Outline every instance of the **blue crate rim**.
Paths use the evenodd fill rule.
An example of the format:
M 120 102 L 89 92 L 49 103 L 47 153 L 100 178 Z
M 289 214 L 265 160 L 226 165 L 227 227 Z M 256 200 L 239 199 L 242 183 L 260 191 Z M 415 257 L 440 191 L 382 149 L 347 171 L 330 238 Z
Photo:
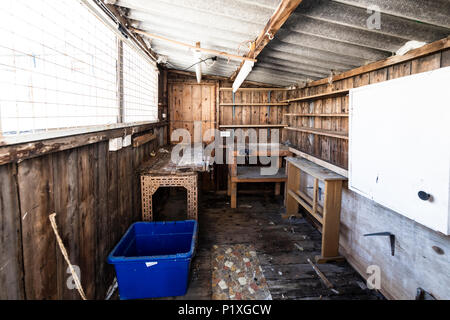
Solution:
M 182 259 L 184 260 L 189 259 L 193 256 L 195 249 L 197 234 L 198 222 L 195 220 L 182 220 L 180 221 L 171 221 L 149 222 L 144 222 L 142 221 L 133 223 L 127 230 L 120 240 L 116 245 L 108 256 L 107 261 L 110 264 L 119 264 L 131 262 L 149 262 L 149 260 L 177 260 Z M 186 222 L 194 222 L 193 236 L 192 238 L 190 252 L 181 253 L 170 255 L 162 255 L 144 256 L 132 257 L 118 256 L 114 256 L 114 254 L 124 238 L 130 233 L 135 224 L 175 224 L 184 223 Z

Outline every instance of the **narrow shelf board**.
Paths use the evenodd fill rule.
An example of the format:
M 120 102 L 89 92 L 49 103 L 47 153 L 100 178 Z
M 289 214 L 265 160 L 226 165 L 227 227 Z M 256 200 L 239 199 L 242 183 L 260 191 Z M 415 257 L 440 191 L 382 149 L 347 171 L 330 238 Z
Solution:
M 292 147 L 289 147 L 289 151 L 298 156 L 305 159 L 310 161 L 318 165 L 328 169 L 345 177 L 348 178 L 348 170 L 321 159 L 315 157 L 309 154 Z
M 235 124 L 237 125 L 219 125 L 219 128 L 283 128 L 288 126 L 289 125 L 283 124 L 267 124 L 241 125 Z
M 295 102 L 311 100 L 323 98 L 327 97 L 331 97 L 338 96 L 344 94 L 346 94 L 350 91 L 347 89 L 343 90 L 340 90 L 329 92 L 319 94 L 303 97 L 296 98 L 284 100 L 281 102 Z
M 291 90 L 293 89 L 283 88 L 239 88 L 238 91 L 286 91 Z M 232 91 L 233 88 L 231 87 L 220 87 L 219 90 L 222 91 Z
M 288 106 L 289 104 L 285 102 L 279 102 L 275 103 L 221 103 L 220 106 Z
M 335 113 L 331 114 L 321 113 L 316 114 L 312 113 L 303 113 L 305 114 L 297 113 L 287 113 L 283 115 L 285 116 L 304 117 L 347 117 L 350 115 L 347 113 L 339 113 L 341 114 Z
M 313 134 L 326 136 L 338 138 L 348 140 L 348 134 L 344 132 L 340 132 L 328 130 L 311 128 L 307 127 L 285 127 L 284 129 L 293 131 L 304 132 Z
M 340 180 L 344 181 L 348 179 L 347 178 L 329 169 L 314 163 L 304 158 L 286 157 L 286 161 L 299 169 L 304 172 L 322 181 L 327 181 Z
M 261 175 L 261 166 L 237 166 L 237 176 L 231 178 L 233 182 L 284 182 L 288 179 L 285 173 L 285 168 L 279 168 L 276 174 L 272 175 Z
M 287 193 L 291 196 L 304 208 L 316 219 L 323 225 L 323 217 L 313 211 L 312 207 L 306 201 L 300 197 L 299 193 L 289 189 Z

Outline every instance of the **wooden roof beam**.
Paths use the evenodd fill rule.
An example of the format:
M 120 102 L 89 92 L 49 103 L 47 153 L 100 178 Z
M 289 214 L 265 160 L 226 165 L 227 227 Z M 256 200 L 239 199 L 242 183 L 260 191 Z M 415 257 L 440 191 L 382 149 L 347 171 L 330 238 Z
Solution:
M 277 8 L 271 17 L 266 24 L 264 28 L 256 39 L 252 44 L 250 51 L 244 56 L 255 59 L 264 48 L 275 36 L 275 35 L 289 17 L 295 10 L 302 1 L 303 0 L 281 0 Z M 239 73 L 245 61 L 242 62 L 238 69 L 234 72 L 230 78 L 233 81 Z

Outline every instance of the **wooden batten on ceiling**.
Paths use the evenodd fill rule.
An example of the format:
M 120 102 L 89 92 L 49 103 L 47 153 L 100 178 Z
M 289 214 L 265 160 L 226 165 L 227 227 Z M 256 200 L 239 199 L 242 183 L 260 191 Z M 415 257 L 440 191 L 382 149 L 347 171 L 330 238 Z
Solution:
M 253 81 L 246 81 L 245 80 L 244 85 L 250 85 L 259 87 L 257 88 L 241 88 L 238 90 L 252 90 L 254 89 L 267 91 L 274 90 L 288 90 L 286 89 L 281 87 L 277 87 L 269 88 L 269 84 Z M 173 74 L 189 77 L 195 78 L 195 73 L 193 72 L 179 70 L 173 69 L 167 69 L 168 73 Z M 202 77 L 206 80 L 228 81 L 230 80 L 226 77 L 213 75 L 207 75 L 203 74 Z M 221 87 L 220 90 L 222 91 L 226 91 L 230 90 L 231 92 L 232 88 L 230 87 Z
M 134 28 L 130 28 L 131 31 L 137 34 L 143 35 L 150 38 L 165 41 L 179 46 L 183 46 L 195 50 L 200 51 L 211 54 L 223 56 L 229 59 L 245 61 L 251 61 L 256 62 L 256 59 L 249 57 L 241 56 L 233 54 L 212 49 L 202 48 L 196 45 L 192 45 L 178 41 L 154 34 L 141 30 Z
M 303 0 L 282 0 L 277 8 L 271 17 L 266 24 L 264 28 L 256 39 L 253 43 L 251 50 L 245 56 L 251 58 L 256 58 L 268 43 L 273 39 L 275 35 L 298 6 Z M 239 67 L 232 75 L 229 79 L 233 80 L 237 77 L 243 65 L 244 60 Z

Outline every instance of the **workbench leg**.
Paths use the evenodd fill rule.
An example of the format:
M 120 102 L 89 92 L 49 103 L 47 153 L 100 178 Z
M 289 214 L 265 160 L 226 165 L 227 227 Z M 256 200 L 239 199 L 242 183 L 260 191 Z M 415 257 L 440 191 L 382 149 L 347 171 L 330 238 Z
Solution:
M 230 174 L 228 174 L 228 178 L 227 191 L 227 195 L 230 196 L 231 196 L 231 178 Z
M 237 183 L 235 182 L 231 182 L 231 208 L 236 208 L 237 206 Z
M 343 260 L 344 258 L 339 255 L 339 237 L 340 215 L 341 205 L 342 181 L 325 181 L 323 217 L 322 234 L 322 245 L 321 256 L 316 257 L 316 263 L 325 263 L 329 261 Z
M 279 182 L 275 183 L 275 196 L 279 196 L 280 194 L 281 188 L 281 184 L 282 183 Z
M 289 194 L 289 190 L 296 191 L 300 190 L 300 170 L 294 166 L 289 163 L 287 165 L 287 184 L 285 198 L 286 210 L 286 214 L 281 218 L 288 218 L 291 216 L 299 216 L 298 212 L 299 206 L 298 202 Z

